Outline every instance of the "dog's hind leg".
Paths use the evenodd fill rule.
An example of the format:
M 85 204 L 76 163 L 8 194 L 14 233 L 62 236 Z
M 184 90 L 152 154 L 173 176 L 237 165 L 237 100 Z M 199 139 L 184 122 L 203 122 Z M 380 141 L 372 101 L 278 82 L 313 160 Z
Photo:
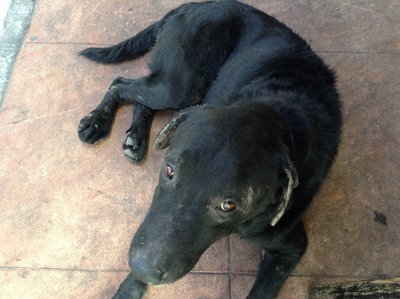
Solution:
M 276 297 L 281 287 L 302 256 L 306 249 L 307 245 L 307 237 L 303 225 L 300 221 L 291 231 L 282 238 L 277 235 L 276 239 L 261 234 L 249 238 L 249 240 L 257 243 L 265 249 L 265 255 L 260 265 L 260 269 L 255 282 L 247 298 L 248 299 L 272 299 Z

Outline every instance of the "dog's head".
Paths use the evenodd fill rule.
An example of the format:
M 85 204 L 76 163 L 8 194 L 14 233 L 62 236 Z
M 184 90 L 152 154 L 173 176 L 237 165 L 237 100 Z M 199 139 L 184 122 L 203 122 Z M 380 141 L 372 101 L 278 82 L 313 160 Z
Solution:
M 296 171 L 290 159 L 291 138 L 284 123 L 275 112 L 268 108 L 261 106 L 248 107 L 244 106 L 192 108 L 182 112 L 165 126 L 155 141 L 155 148 L 160 149 L 169 147 L 163 164 L 151 207 L 144 221 L 133 239 L 130 251 L 130 264 L 133 274 L 139 279 L 147 283 L 161 284 L 175 281 L 191 270 L 204 251 L 215 241 L 256 218 L 262 217 L 267 224 L 274 226 L 283 215 L 290 199 L 292 189 L 298 185 Z

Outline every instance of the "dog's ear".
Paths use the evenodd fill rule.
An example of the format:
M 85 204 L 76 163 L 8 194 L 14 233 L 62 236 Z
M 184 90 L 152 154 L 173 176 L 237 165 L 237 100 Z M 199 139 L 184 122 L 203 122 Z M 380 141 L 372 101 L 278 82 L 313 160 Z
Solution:
M 271 222 L 271 226 L 275 226 L 285 213 L 291 197 L 293 189 L 297 187 L 299 184 L 296 168 L 294 166 L 287 153 L 284 157 L 281 161 L 283 172 L 284 179 L 282 179 L 282 193 L 280 197 L 280 203 L 275 215 Z
M 210 105 L 198 105 L 187 108 L 183 110 L 166 125 L 160 132 L 156 138 L 154 143 L 153 148 L 157 150 L 161 150 L 169 146 L 170 141 L 172 137 L 179 125 L 183 122 L 192 114 L 199 111 L 204 111 L 213 107 Z
M 156 139 L 153 146 L 155 150 L 160 150 L 165 148 L 169 146 L 169 143 L 172 136 L 180 124 L 187 119 L 187 112 L 182 112 L 175 117 L 161 130 Z

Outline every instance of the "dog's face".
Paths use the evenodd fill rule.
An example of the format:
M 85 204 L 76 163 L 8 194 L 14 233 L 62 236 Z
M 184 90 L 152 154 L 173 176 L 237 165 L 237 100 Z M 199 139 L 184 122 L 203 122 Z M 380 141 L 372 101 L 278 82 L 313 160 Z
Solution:
M 141 280 L 147 283 L 161 284 L 175 281 L 190 271 L 207 248 L 217 240 L 229 234 L 237 227 L 260 215 L 264 216 L 273 226 L 282 215 L 292 188 L 296 186 L 295 172 L 288 160 L 286 147 L 280 136 L 280 132 L 283 128 L 276 116 L 272 112 L 270 119 L 258 119 L 256 112 L 242 107 L 220 107 L 208 109 L 197 109 L 182 113 L 168 124 L 156 140 L 156 147 L 161 148 L 169 146 L 161 171 L 158 185 L 155 191 L 152 205 L 148 214 L 133 239 L 130 252 L 130 264 L 133 274 Z

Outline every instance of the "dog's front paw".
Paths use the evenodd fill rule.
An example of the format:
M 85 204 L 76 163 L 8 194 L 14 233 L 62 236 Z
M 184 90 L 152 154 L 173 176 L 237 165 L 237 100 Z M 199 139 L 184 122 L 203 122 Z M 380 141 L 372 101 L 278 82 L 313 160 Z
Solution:
M 147 284 L 144 283 L 136 279 L 131 275 L 133 274 L 129 274 L 125 280 L 122 283 L 118 289 L 116 294 L 111 298 L 114 299 L 140 299 L 144 296 L 143 295 L 147 289 Z
M 81 120 L 78 129 L 78 135 L 81 141 L 87 143 L 93 144 L 100 139 L 106 137 L 109 133 L 111 128 L 112 122 L 112 115 L 94 110 L 88 115 Z
M 125 141 L 123 144 L 123 149 L 124 153 L 128 159 L 135 163 L 140 163 L 144 158 L 146 152 L 147 142 L 147 138 L 146 134 L 139 134 L 141 133 L 134 131 L 136 130 L 129 130 L 127 133 Z

